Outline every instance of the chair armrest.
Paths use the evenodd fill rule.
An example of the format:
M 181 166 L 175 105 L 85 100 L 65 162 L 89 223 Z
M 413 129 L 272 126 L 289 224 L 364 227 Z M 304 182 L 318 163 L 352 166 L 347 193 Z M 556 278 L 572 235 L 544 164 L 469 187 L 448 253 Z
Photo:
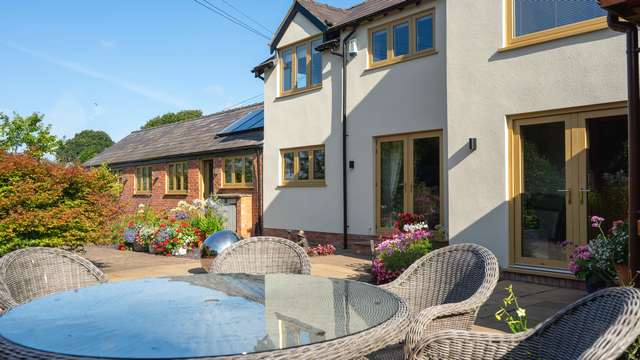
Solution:
M 528 349 L 524 340 L 531 335 L 532 331 L 516 334 L 494 334 L 453 330 L 447 330 L 436 334 L 432 334 L 421 343 L 412 348 L 409 352 L 405 352 L 406 358 L 411 360 L 434 359 L 458 359 L 462 360 L 467 359 L 471 360 L 480 359 L 486 360 L 495 359 L 536 359 L 535 353 L 532 349 Z
M 407 333 L 405 341 L 405 351 L 409 351 L 420 344 L 433 333 L 449 330 L 470 330 L 474 322 L 480 304 L 476 305 L 467 301 L 463 302 L 439 305 L 427 308 L 416 314 L 412 320 L 412 324 Z

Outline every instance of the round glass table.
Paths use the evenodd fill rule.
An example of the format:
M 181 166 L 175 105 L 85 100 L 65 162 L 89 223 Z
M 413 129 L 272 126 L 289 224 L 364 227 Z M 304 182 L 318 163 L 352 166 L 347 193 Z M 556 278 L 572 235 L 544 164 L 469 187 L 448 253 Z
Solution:
M 29 358 L 64 359 L 84 358 L 137 359 L 239 358 L 261 359 L 305 358 L 342 359 L 362 356 L 390 344 L 401 341 L 408 321 L 408 311 L 404 302 L 394 295 L 378 287 L 359 282 L 290 274 L 253 275 L 239 274 L 204 274 L 179 277 L 154 278 L 102 284 L 43 297 L 9 310 L 0 317 L 0 354 L 12 354 Z

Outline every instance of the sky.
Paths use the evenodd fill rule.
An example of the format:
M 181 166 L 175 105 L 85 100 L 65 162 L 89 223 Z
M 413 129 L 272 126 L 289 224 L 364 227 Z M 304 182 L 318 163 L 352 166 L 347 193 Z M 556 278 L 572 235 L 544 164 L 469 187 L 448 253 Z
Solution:
M 268 40 L 238 26 L 191 0 L 116 0 L 90 1 L 84 0 L 0 0 L 0 112 L 26 115 L 36 112 L 42 113 L 55 135 L 68 138 L 85 129 L 105 130 L 116 142 L 154 116 L 186 109 L 200 109 L 206 114 L 216 112 L 254 97 L 249 103 L 262 100 L 263 84 L 249 72 L 253 67 L 269 56 Z M 207 0 L 264 33 L 272 35 L 294 0 Z M 332 6 L 347 7 L 362 0 L 326 0 Z M 259 23 L 253 23 L 226 3 L 238 9 Z

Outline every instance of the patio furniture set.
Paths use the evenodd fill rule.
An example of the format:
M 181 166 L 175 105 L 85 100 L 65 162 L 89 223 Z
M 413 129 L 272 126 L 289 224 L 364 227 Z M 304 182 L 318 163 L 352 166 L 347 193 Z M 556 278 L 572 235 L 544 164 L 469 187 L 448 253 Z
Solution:
M 453 245 L 433 251 L 413 264 L 396 280 L 386 285 L 376 286 L 355 281 L 311 277 L 309 259 L 300 246 L 288 240 L 270 237 L 257 237 L 235 243 L 217 256 L 207 274 L 108 283 L 105 275 L 90 262 L 75 254 L 52 248 L 29 248 L 15 251 L 0 258 L 0 308 L 5 309 L 0 319 L 0 359 L 175 359 L 545 359 L 616 359 L 640 336 L 640 291 L 632 288 L 611 288 L 592 294 L 569 306 L 532 330 L 519 334 L 491 334 L 470 332 L 480 307 L 490 296 L 498 281 L 499 269 L 495 256 L 482 246 L 468 244 Z

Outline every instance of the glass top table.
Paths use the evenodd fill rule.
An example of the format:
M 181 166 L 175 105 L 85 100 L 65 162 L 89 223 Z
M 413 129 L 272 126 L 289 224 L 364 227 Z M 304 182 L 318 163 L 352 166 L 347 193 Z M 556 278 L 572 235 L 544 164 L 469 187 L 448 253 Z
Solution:
M 334 352 L 337 358 L 361 356 L 391 343 L 400 341 L 408 316 L 406 305 L 396 296 L 378 287 L 359 282 L 299 275 L 277 274 L 266 275 L 226 274 L 202 274 L 180 277 L 153 278 L 102 284 L 43 297 L 10 310 L 0 317 L 0 351 L 14 351 L 37 358 L 57 353 L 61 359 L 80 357 L 123 359 L 162 359 L 220 357 L 244 355 L 248 358 L 268 358 L 272 356 L 308 357 L 316 350 L 322 358 L 330 358 Z

